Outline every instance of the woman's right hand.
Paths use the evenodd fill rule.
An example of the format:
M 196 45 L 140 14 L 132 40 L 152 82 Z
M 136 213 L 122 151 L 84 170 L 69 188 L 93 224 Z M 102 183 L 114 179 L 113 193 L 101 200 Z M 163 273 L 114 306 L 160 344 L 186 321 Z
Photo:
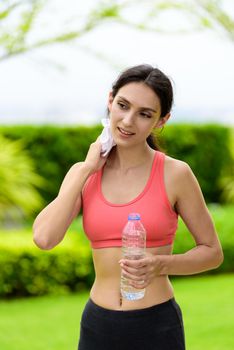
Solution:
M 90 172 L 90 174 L 92 174 L 96 172 L 103 167 L 108 157 L 108 155 L 104 157 L 101 154 L 101 147 L 100 136 L 99 136 L 96 141 L 90 144 L 89 150 L 86 156 L 86 158 L 84 162 L 84 165 L 89 168 Z

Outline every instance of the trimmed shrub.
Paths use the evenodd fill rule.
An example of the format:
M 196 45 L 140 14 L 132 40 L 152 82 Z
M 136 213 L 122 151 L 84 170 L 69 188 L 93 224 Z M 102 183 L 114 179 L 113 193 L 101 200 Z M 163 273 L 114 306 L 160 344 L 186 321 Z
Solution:
M 0 254 L 0 297 L 9 297 L 32 296 L 48 294 L 62 294 L 90 288 L 94 279 L 94 272 L 90 248 L 80 237 L 77 237 L 77 233 L 69 233 L 64 241 L 58 246 L 50 251 L 43 251 L 39 249 L 33 244 L 31 232 L 21 233 L 18 232 L 14 233 L 1 233 Z M 75 236 L 72 238 L 68 236 Z
M 233 168 L 233 157 L 231 153 L 231 136 L 232 129 L 221 125 L 194 125 L 178 124 L 166 128 L 162 143 L 169 156 L 182 160 L 189 164 L 198 180 L 203 192 L 205 198 L 207 202 L 223 202 L 225 198 L 222 195 L 224 188 L 221 178 L 234 175 Z
M 48 125 L 43 126 L 0 126 L 0 134 L 2 134 L 6 137 L 13 140 L 22 139 L 25 148 L 33 159 L 36 167 L 36 171 L 45 179 L 49 180 L 47 185 L 43 189 L 39 189 L 39 191 L 47 203 L 51 202 L 57 195 L 60 186 L 65 175 L 71 166 L 76 162 L 84 160 L 91 142 L 95 141 L 101 130 L 101 126 L 93 127 L 85 127 L 81 126 L 77 127 L 60 127 Z

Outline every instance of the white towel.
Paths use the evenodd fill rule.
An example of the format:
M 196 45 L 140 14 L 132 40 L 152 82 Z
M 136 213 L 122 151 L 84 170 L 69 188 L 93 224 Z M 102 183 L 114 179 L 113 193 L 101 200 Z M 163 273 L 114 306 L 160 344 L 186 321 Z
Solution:
M 100 136 L 100 141 L 102 146 L 101 151 L 101 155 L 104 157 L 109 153 L 112 148 L 112 147 L 116 145 L 115 141 L 113 139 L 110 128 L 110 119 L 108 118 L 104 118 L 101 120 L 103 127 L 104 127 Z

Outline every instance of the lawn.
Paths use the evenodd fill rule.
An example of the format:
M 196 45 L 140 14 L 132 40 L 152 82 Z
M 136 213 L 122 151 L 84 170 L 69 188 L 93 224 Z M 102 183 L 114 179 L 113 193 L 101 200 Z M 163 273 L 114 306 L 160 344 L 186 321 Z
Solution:
M 0 301 L 0 350 L 76 350 L 77 346 L 79 330 L 79 324 L 82 311 L 88 297 L 88 293 L 60 296 L 49 296 L 8 301 Z M 229 350 L 234 349 L 234 339 L 233 335 L 234 323 L 234 303 L 233 299 L 234 291 L 234 274 L 228 275 L 218 275 L 174 278 L 172 281 L 175 291 L 176 299 L 179 303 L 183 311 L 186 335 L 187 350 Z

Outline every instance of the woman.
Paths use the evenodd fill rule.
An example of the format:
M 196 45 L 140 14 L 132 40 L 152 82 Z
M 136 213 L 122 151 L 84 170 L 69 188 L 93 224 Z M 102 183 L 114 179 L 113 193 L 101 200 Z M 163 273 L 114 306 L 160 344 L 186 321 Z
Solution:
M 189 275 L 216 268 L 223 262 L 222 250 L 212 220 L 208 211 L 196 178 L 187 164 L 165 155 L 153 143 L 152 133 L 155 129 L 163 127 L 169 118 L 173 99 L 172 85 L 167 76 L 158 69 L 148 65 L 139 65 L 125 70 L 114 83 L 108 99 L 108 106 L 112 136 L 116 145 L 106 157 L 101 156 L 101 145 L 99 137 L 91 146 L 84 162 L 74 164 L 65 177 L 57 197 L 37 217 L 33 226 L 35 243 L 42 249 L 51 249 L 62 240 L 70 224 L 78 214 L 82 205 L 84 229 L 91 242 L 96 277 L 90 293 L 90 298 L 82 315 L 80 340 L 78 350 L 116 349 L 179 350 L 185 349 L 183 323 L 181 310 L 174 298 L 173 289 L 167 275 Z M 130 260 L 122 259 L 121 248 L 121 233 L 130 212 L 139 212 L 147 232 L 147 253 L 145 258 L 138 260 Z M 177 226 L 178 214 L 183 219 L 196 243 L 196 247 L 183 254 L 172 254 L 173 242 Z M 132 286 L 139 289 L 146 288 L 145 298 L 134 301 L 124 300 L 120 294 L 120 282 L 121 268 L 124 276 L 128 278 Z

